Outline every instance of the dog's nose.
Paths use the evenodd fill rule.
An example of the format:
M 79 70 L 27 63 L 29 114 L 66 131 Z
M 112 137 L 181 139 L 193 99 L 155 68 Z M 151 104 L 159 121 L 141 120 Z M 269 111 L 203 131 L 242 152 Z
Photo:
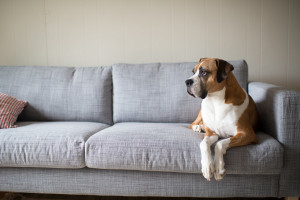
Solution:
M 189 87 L 193 84 L 193 80 L 191 79 L 189 79 L 185 81 L 187 87 Z

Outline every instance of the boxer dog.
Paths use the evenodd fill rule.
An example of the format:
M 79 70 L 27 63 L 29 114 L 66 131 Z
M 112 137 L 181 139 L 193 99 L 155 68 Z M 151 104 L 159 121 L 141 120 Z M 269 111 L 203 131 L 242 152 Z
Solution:
M 258 123 L 258 114 L 256 106 L 253 100 L 244 89 L 242 89 L 232 72 L 234 68 L 231 64 L 223 60 L 215 58 L 202 58 L 194 68 L 193 71 L 194 75 L 187 80 L 186 79 L 187 92 L 194 97 L 199 97 L 203 99 L 201 106 L 201 109 L 196 119 L 189 127 L 195 131 L 205 131 L 204 139 L 200 142 L 202 171 L 203 175 L 209 182 L 214 174 L 215 180 L 222 180 L 225 174 L 224 164 L 225 165 L 223 157 L 228 148 L 258 143 L 255 133 Z M 218 141 L 215 146 L 215 157 L 213 162 L 211 151 L 211 145 L 216 142 L 219 138 L 223 138 L 223 140 Z

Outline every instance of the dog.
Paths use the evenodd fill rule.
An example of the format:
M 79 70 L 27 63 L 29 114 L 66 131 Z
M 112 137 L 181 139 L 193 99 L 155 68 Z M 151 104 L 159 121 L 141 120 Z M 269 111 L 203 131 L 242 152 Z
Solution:
M 225 175 L 224 161 L 223 157 L 227 150 L 232 147 L 240 146 L 257 143 L 257 138 L 255 133 L 258 125 L 258 112 L 255 104 L 253 100 L 239 84 L 232 72 L 234 68 L 231 64 L 224 60 L 216 58 L 201 58 L 192 71 L 195 74 L 185 81 L 187 88 L 187 92 L 192 96 L 198 98 L 198 97 L 202 98 L 201 109 L 195 121 L 190 125 L 190 129 L 198 132 L 203 131 L 205 132 L 204 139 L 200 142 L 202 172 L 204 176 L 209 182 L 214 174 L 215 180 L 221 180 Z M 223 138 L 223 140 L 218 141 L 215 146 L 215 156 L 213 161 L 211 153 L 211 145 L 215 143 L 219 138 Z

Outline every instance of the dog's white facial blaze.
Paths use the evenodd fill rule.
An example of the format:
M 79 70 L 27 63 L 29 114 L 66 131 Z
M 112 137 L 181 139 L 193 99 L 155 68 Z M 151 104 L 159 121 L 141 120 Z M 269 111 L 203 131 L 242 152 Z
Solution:
M 193 76 L 192 75 L 189 79 L 193 80 L 193 83 L 191 87 L 190 86 L 190 90 L 195 97 L 199 97 L 200 83 L 199 73 L 199 69 L 198 69 Z
M 189 78 L 188 80 L 192 80 L 192 84 L 188 85 L 188 93 L 193 96 L 195 97 L 199 97 L 203 99 L 207 96 L 208 90 L 207 92 L 205 84 L 207 82 L 207 78 L 206 76 L 205 80 L 201 78 L 207 75 L 207 74 L 205 75 L 199 74 L 203 72 L 202 71 L 204 67 L 200 65 L 208 61 L 202 61 L 202 62 L 196 65 L 194 69 L 194 75 Z M 195 70 L 196 68 L 196 72 Z M 206 73 L 208 73 L 207 71 Z

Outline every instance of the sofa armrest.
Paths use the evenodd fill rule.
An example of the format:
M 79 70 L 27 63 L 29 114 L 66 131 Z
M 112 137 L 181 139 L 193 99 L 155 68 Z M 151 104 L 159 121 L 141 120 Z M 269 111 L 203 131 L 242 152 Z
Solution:
M 271 135 L 279 141 L 284 147 L 284 164 L 282 172 L 280 176 L 280 182 L 279 195 L 280 197 L 289 196 L 300 196 L 300 124 L 300 92 L 288 90 L 271 84 L 257 82 L 253 82 L 248 84 L 249 93 L 255 102 L 259 111 L 260 123 L 260 128 L 265 132 Z

